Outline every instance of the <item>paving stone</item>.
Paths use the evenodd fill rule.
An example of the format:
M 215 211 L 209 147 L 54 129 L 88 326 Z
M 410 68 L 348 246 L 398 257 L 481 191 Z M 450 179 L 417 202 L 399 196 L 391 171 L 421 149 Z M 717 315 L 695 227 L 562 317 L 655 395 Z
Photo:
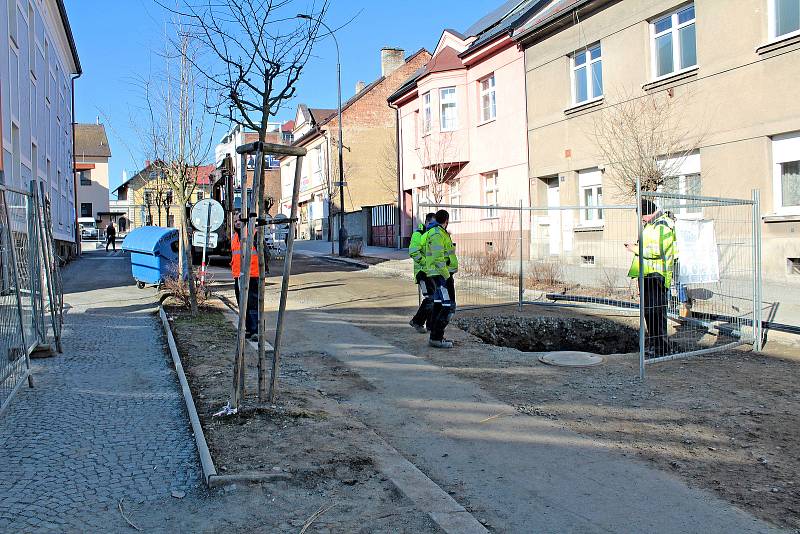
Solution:
M 0 532 L 105 531 L 119 520 L 115 504 L 121 497 L 130 500 L 169 496 L 169 490 L 192 492 L 201 482 L 199 463 L 179 387 L 166 355 L 162 329 L 157 315 L 146 313 L 141 291 L 128 288 L 130 272 L 111 273 L 96 281 L 96 288 L 89 303 L 82 291 L 91 290 L 80 277 L 86 274 L 73 267 L 65 277 L 66 301 L 69 306 L 63 330 L 64 354 L 32 362 L 36 389 L 22 388 L 0 421 Z

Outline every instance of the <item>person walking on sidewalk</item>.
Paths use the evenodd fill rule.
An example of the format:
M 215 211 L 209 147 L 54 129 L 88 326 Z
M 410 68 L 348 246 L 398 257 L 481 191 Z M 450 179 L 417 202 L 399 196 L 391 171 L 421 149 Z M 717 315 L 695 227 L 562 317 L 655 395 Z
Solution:
M 641 298 L 647 330 L 647 343 L 646 352 L 651 358 L 667 355 L 670 351 L 667 333 L 667 313 L 668 293 L 671 286 L 677 247 L 673 221 L 650 200 L 642 199 L 641 204 L 642 221 L 644 225 L 642 233 L 643 285 Z M 629 278 L 639 278 L 639 244 L 626 243 L 625 247 L 635 255 L 628 274 Z
M 257 339 L 259 322 L 258 295 L 259 274 L 258 261 L 258 254 L 254 243 L 251 253 L 249 271 L 250 280 L 247 298 L 245 324 L 247 339 Z M 232 252 L 231 267 L 232 273 L 234 280 L 234 286 L 237 303 L 238 305 L 242 297 L 240 294 L 240 276 L 242 275 L 241 266 L 242 253 L 241 246 L 241 233 L 242 223 L 237 212 L 235 216 L 234 232 L 231 242 L 231 254 Z
M 112 222 L 109 222 L 105 230 L 106 232 L 106 244 L 105 249 L 107 252 L 110 244 L 112 247 L 113 251 L 116 251 L 116 246 L 115 242 L 116 236 L 116 230 Z
M 431 279 L 435 287 L 431 317 L 431 331 L 429 341 L 430 346 L 438 348 L 453 348 L 453 342 L 444 338 L 444 330 L 455 313 L 456 303 L 455 298 L 454 275 L 458 270 L 458 261 L 455 252 L 455 246 L 447 230 L 449 219 L 449 213 L 445 210 L 436 211 L 434 222 L 424 235 L 422 241 L 426 264 L 425 268 L 427 277 Z
M 409 255 L 413 261 L 413 268 L 415 279 L 423 299 L 416 313 L 409 323 L 418 333 L 425 333 L 431 329 L 431 314 L 433 307 L 433 297 L 435 289 L 433 282 L 427 275 L 425 269 L 425 256 L 422 247 L 423 237 L 426 232 L 435 219 L 435 213 L 428 213 L 425 217 L 425 222 L 420 224 L 418 228 L 412 235 L 409 247 Z

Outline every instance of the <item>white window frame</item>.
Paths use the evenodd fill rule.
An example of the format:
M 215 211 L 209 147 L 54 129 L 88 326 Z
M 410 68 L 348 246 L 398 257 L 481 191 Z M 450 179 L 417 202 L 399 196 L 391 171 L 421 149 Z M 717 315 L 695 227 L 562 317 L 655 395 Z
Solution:
M 497 170 L 481 174 L 483 190 L 483 195 L 484 203 L 487 207 L 485 217 L 487 219 L 499 218 L 499 211 L 493 207 L 499 206 L 499 174 Z M 489 196 L 491 194 L 493 195 L 494 199 L 493 203 L 490 203 Z
M 460 179 L 456 178 L 449 182 L 449 204 L 453 205 L 457 205 L 461 204 L 461 186 Z M 458 222 L 461 218 L 461 208 L 452 208 L 450 215 L 450 222 Z
M 689 182 L 691 178 L 696 177 L 701 181 L 701 189 L 702 187 L 701 160 L 699 151 L 697 151 L 679 158 L 660 158 L 659 162 L 663 162 L 664 168 L 674 171 L 672 176 L 666 176 L 664 180 L 677 180 L 677 191 L 666 191 L 686 195 L 690 194 L 699 195 L 700 191 L 693 191 L 689 190 Z M 687 219 L 702 218 L 702 208 L 670 207 L 670 211 Z M 674 206 L 687 203 L 684 201 L 675 201 L 669 203 Z M 664 192 L 664 185 L 658 187 L 658 192 Z
M 792 206 L 783 206 L 782 179 L 782 173 L 781 164 L 800 160 L 800 131 L 780 135 L 772 136 L 773 170 L 773 185 L 774 213 L 781 215 L 800 215 L 800 205 Z
M 602 171 L 598 168 L 590 168 L 578 172 L 578 176 L 580 215 L 580 227 L 598 228 L 604 226 L 604 215 L 603 210 L 592 206 L 602 206 L 602 191 L 603 187 L 602 180 Z M 589 192 L 595 204 L 587 204 L 585 192 Z
M 479 103 L 480 123 L 486 123 L 496 119 L 497 114 L 496 85 L 496 78 L 494 72 L 490 75 L 485 77 L 478 82 L 479 92 Z M 483 102 L 485 97 L 488 97 L 490 102 L 489 113 L 487 117 Z M 486 88 L 484 88 L 484 83 L 488 84 Z
M 458 115 L 457 94 L 457 90 L 455 86 L 451 86 L 447 87 L 439 88 L 439 108 L 440 132 L 456 131 L 458 127 Z M 445 105 L 450 106 L 451 104 L 454 111 L 453 124 L 445 127 L 444 115 Z M 449 99 L 445 100 L 445 93 L 452 94 L 452 100 Z
M 423 115 L 422 119 L 423 125 L 422 129 L 423 135 L 430 133 L 432 129 L 432 99 L 430 91 L 422 95 L 422 103 Z
M 695 8 L 693 1 L 655 19 L 650 22 L 651 72 L 653 80 L 657 80 L 667 78 L 681 73 L 690 71 L 698 68 L 697 44 L 696 11 L 694 17 L 689 21 L 678 24 L 678 13 L 690 7 Z M 684 68 L 680 68 L 680 54 L 681 50 L 680 37 L 679 33 L 681 29 L 695 23 L 695 64 Z M 673 71 L 662 75 L 658 75 L 657 52 L 656 38 L 672 33 Z M 667 18 L 671 18 L 671 28 L 662 32 L 656 33 L 655 24 Z
M 601 75 L 602 77 L 602 49 L 600 41 L 576 51 L 570 56 L 571 68 L 571 101 L 573 105 L 580 105 L 597 101 L 602 99 L 604 94 L 601 80 L 600 95 L 593 95 L 593 64 L 600 63 Z M 579 101 L 577 99 L 577 79 L 576 72 L 581 69 L 586 69 L 587 74 L 586 79 L 586 89 L 587 99 Z M 577 55 L 581 53 L 585 54 L 586 60 L 583 64 L 579 65 L 575 63 Z M 600 50 L 600 55 L 596 58 L 592 60 L 591 51 L 597 48 Z
M 776 19 L 777 15 L 776 2 L 778 0 L 768 0 L 768 18 L 769 38 L 770 42 L 779 41 L 800 35 L 800 29 L 781 35 L 776 35 L 777 28 Z

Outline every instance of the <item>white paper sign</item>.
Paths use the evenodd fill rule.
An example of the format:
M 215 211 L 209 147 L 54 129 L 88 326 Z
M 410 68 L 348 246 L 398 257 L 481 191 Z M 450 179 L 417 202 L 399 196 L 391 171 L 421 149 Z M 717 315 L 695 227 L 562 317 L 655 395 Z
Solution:
M 684 219 L 678 218 L 675 226 L 680 268 L 679 273 L 679 281 L 683 284 L 697 284 L 718 282 L 720 277 L 718 251 L 713 220 L 702 220 Z
M 205 242 L 206 236 L 204 232 L 195 231 L 192 236 L 193 237 L 192 242 L 193 246 L 200 247 L 205 246 Z M 215 233 L 211 233 L 209 236 L 208 248 L 211 249 L 216 248 L 218 243 L 218 235 Z

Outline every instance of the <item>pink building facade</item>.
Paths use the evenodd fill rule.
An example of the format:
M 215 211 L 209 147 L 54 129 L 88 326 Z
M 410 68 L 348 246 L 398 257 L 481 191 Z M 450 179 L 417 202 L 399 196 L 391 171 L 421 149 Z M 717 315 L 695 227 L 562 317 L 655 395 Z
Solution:
M 400 178 L 401 242 L 406 245 L 425 208 L 419 208 L 420 203 L 496 206 L 529 206 L 527 128 L 524 54 L 511 39 L 508 31 L 514 22 L 527 20 L 532 13 L 518 7 L 514 12 L 504 14 L 508 20 L 500 19 L 501 31 L 466 36 L 452 30 L 445 30 L 430 61 L 389 98 L 389 104 L 398 111 L 399 122 L 398 143 Z M 514 214 L 500 210 L 465 210 L 451 210 L 451 228 L 454 233 L 474 232 L 465 226 L 480 224 L 486 227 L 511 224 L 501 219 Z M 521 7 L 530 7 L 540 2 L 531 2 Z

